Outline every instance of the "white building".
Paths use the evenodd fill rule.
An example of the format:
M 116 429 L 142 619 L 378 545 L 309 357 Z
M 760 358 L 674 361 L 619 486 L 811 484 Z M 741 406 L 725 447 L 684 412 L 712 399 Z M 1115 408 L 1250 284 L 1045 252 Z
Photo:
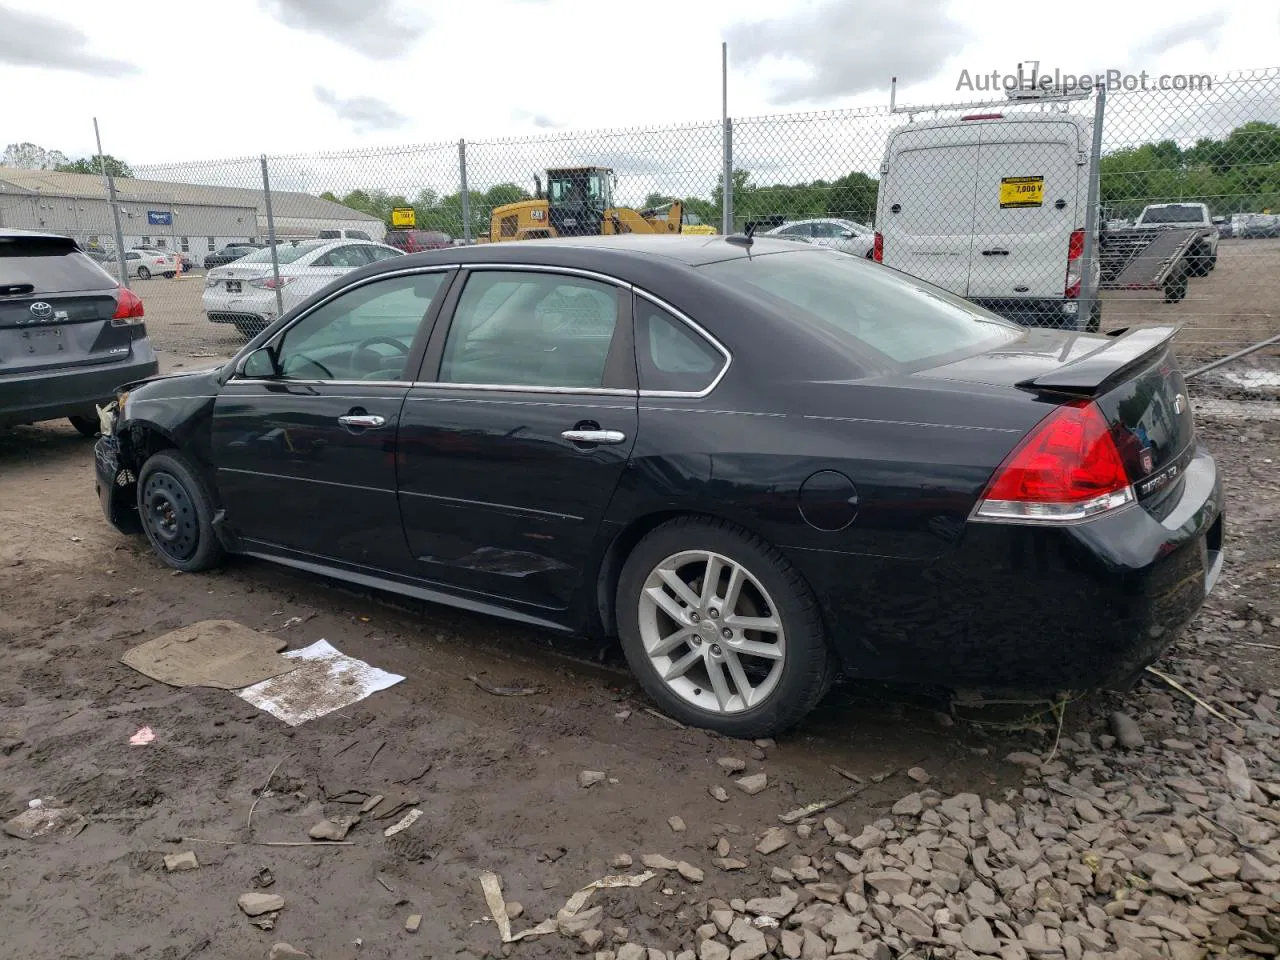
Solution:
M 197 264 L 206 254 L 236 241 L 264 241 L 269 234 L 263 190 L 122 178 L 115 180 L 125 246 L 153 246 L 189 253 Z M 114 249 L 114 228 L 103 179 L 95 175 L 0 167 L 0 226 L 53 232 L 76 237 L 83 244 Z M 273 190 L 271 195 L 276 237 L 313 237 L 321 230 L 349 229 L 362 230 L 378 241 L 386 235 L 386 224 L 371 216 L 305 193 Z

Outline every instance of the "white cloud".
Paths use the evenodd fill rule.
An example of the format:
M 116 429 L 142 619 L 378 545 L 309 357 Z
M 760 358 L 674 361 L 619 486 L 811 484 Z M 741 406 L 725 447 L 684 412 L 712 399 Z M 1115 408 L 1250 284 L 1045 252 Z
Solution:
M 118 77 L 138 72 L 138 67 L 129 61 L 93 54 L 87 35 L 72 25 L 38 14 L 0 7 L 0 64 L 67 71 L 95 76 Z M 6 99 L 19 95 L 18 90 L 8 89 Z
M 404 125 L 407 118 L 388 103 L 376 97 L 368 96 L 341 97 L 328 88 L 317 84 L 313 89 L 317 101 L 331 109 L 339 118 L 348 122 L 357 133 L 398 128 Z
M 422 16 L 401 11 L 394 0 L 260 0 L 263 9 L 286 26 L 320 35 L 370 57 L 393 57 L 410 51 L 427 29 L 427 20 Z

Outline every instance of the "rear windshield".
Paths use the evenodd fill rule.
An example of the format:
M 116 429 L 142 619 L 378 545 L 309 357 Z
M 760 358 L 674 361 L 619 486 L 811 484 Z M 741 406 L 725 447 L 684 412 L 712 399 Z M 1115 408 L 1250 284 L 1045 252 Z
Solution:
M 1013 341 L 1022 336 L 1022 329 L 943 290 L 883 267 L 837 252 L 816 249 L 721 261 L 701 267 L 709 276 L 777 308 L 795 323 L 808 326 L 827 338 L 855 346 L 862 352 L 870 351 L 900 368 L 919 368 L 950 361 Z
M 18 287 L 29 293 L 61 293 L 107 289 L 117 286 L 117 282 L 93 260 L 77 250 L 70 241 L 57 238 L 32 238 L 0 236 L 0 296 L 8 288 Z M 29 283 L 35 289 L 28 291 L 24 289 Z
M 1144 211 L 1141 217 L 1141 223 L 1203 223 L 1205 218 L 1204 208 L 1197 205 L 1178 204 L 1161 207 L 1150 208 Z
M 291 263 L 309 253 L 329 245 L 330 240 L 301 242 L 297 244 L 281 244 L 276 247 L 279 264 Z M 241 258 L 238 262 L 243 263 L 257 263 L 272 262 L 271 248 L 265 248 L 251 253 Z

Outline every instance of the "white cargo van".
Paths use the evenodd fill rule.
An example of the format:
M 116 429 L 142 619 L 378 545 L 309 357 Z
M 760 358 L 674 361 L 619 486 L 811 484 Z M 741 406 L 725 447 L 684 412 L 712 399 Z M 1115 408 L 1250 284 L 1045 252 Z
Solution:
M 889 133 L 882 167 L 877 207 L 875 258 L 891 267 L 944 288 L 1012 320 L 1026 325 L 1075 327 L 1077 319 L 1089 179 L 1093 174 L 1090 153 L 1093 120 L 1062 112 L 1010 110 L 908 124 Z M 1086 326 L 1096 331 L 1101 315 L 1096 303 Z

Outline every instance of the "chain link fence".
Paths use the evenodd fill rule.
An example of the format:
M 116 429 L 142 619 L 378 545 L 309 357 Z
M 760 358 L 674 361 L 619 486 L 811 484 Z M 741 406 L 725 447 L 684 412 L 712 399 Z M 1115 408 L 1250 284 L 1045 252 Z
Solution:
M 1280 67 L 1210 78 L 1114 79 L 1102 88 L 1015 100 L 999 90 L 984 101 L 752 117 L 697 124 L 446 142 L 397 148 L 139 167 L 114 183 L 131 284 L 144 284 L 149 316 L 172 303 L 187 331 L 157 341 L 183 343 L 214 330 L 222 350 L 311 292 L 298 277 L 304 269 L 335 275 L 379 255 L 355 242 L 321 250 L 315 240 L 370 240 L 407 252 L 475 242 L 503 242 L 559 233 L 721 233 L 724 227 L 785 236 L 884 263 L 1023 323 L 1083 329 L 1179 324 L 1181 351 L 1205 359 L 1224 356 L 1277 334 L 1280 281 Z M 115 256 L 115 228 L 101 177 L 45 173 L 0 191 L 0 223 L 66 231 L 105 257 Z

